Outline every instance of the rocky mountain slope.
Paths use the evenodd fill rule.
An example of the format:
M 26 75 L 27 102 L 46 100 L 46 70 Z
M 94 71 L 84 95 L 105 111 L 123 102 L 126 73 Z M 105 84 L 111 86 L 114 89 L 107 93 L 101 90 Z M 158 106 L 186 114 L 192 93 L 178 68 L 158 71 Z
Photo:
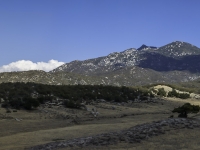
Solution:
M 49 72 L 39 71 L 12 72 L 10 73 L 0 73 L 0 83 L 5 82 L 33 82 L 45 84 L 53 84 L 57 85 L 64 84 L 100 84 L 120 86 L 121 85 L 127 86 L 142 85 L 152 83 L 161 83 L 184 82 L 194 80 L 200 78 L 200 48 L 197 47 L 185 42 L 176 41 L 159 48 L 157 47 L 142 45 L 139 49 L 131 48 L 121 52 L 115 52 L 103 57 L 94 58 L 82 61 L 74 61 L 65 64 Z
M 144 45 L 139 48 L 139 50 L 133 48 L 120 52 L 115 52 L 108 55 L 108 56 L 91 59 L 86 60 L 82 61 L 74 61 L 63 65 L 53 70 L 52 72 L 57 72 L 61 71 L 79 73 L 79 74 L 96 75 L 103 74 L 121 69 L 125 69 L 128 67 L 133 67 L 137 66 L 141 68 L 146 68 L 151 69 L 157 71 L 188 71 L 194 73 L 200 73 L 200 48 L 197 47 L 185 42 L 176 41 L 166 45 L 159 48 L 153 47 L 149 47 Z

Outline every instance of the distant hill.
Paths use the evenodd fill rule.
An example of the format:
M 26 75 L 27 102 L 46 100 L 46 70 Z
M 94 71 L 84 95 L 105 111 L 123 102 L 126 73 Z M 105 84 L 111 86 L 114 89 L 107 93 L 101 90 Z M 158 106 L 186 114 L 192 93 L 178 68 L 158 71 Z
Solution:
M 129 86 L 142 85 L 156 83 L 172 83 L 177 82 L 188 81 L 196 79 L 200 77 L 195 74 L 191 74 L 190 72 L 184 71 L 178 71 L 160 72 L 149 69 L 139 68 L 141 67 L 134 67 L 136 68 L 128 67 L 130 68 L 123 69 L 119 69 L 112 72 L 107 73 L 99 75 L 85 75 L 76 73 L 64 72 L 50 72 L 52 73 L 41 71 L 34 71 L 14 72 L 0 73 L 0 83 L 7 82 L 31 82 L 44 84 L 57 85 L 79 85 L 77 84 L 86 85 L 98 85 L 102 84 L 107 85 L 122 86 L 120 85 Z

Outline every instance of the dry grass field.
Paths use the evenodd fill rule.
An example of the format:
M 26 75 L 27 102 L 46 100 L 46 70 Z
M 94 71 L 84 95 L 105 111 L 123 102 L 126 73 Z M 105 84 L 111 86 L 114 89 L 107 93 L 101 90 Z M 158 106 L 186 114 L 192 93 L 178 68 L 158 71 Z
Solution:
M 106 102 L 102 103 L 97 103 L 86 106 L 90 109 L 94 108 L 98 110 L 99 115 L 96 119 L 88 110 L 75 110 L 62 107 L 53 106 L 52 108 L 46 108 L 40 107 L 36 110 L 31 111 L 19 110 L 16 112 L 6 113 L 5 108 L 0 108 L 0 150 L 20 150 L 37 145 L 51 142 L 71 139 L 80 137 L 84 137 L 101 133 L 126 129 L 142 123 L 150 122 L 167 118 L 172 114 L 171 112 L 173 108 L 181 105 L 187 102 L 200 105 L 200 100 L 190 99 L 183 100 L 174 98 L 159 98 L 155 102 L 147 103 L 127 103 L 123 105 L 110 103 Z M 165 134 L 153 137 L 143 141 L 140 143 L 133 144 L 121 143 L 104 147 L 90 147 L 80 148 L 76 147 L 70 149 L 118 149 L 116 150 L 127 149 L 140 150 L 147 149 L 151 150 L 156 149 L 188 149 L 200 149 L 198 137 L 200 134 L 200 129 L 184 129 L 178 130 L 170 131 Z M 195 116 L 193 113 L 190 117 Z M 178 114 L 174 114 L 176 118 Z M 70 148 L 64 148 L 65 150 Z M 198 114 L 196 116 L 198 119 Z

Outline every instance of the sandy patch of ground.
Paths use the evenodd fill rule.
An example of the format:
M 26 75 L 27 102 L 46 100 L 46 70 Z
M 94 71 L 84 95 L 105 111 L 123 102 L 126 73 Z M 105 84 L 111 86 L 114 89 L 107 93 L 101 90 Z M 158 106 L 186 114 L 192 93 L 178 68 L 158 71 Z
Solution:
M 152 87 L 157 90 L 161 88 L 163 88 L 166 92 L 167 93 L 173 90 L 172 89 L 172 88 L 168 86 L 164 85 L 159 85 Z M 190 94 L 190 96 L 191 98 L 200 99 L 200 94 L 185 92 L 186 91 L 182 91 L 175 89 L 178 93 L 185 93 Z

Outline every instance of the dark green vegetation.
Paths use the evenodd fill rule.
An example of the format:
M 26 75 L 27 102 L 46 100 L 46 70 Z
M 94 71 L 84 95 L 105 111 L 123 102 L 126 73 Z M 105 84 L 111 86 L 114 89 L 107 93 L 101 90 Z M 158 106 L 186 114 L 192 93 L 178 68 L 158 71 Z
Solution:
M 79 101 L 67 100 L 65 100 L 63 104 L 64 104 L 65 107 L 69 108 L 80 109 L 82 105 L 81 105 Z
M 190 94 L 186 93 L 178 93 L 175 89 L 171 89 L 173 90 L 168 93 L 168 97 L 175 97 L 179 98 L 184 99 L 190 98 Z
M 164 96 L 166 96 L 166 92 L 165 92 L 164 88 L 159 88 L 157 94 L 157 95 L 162 96 L 166 97 Z
M 178 118 L 179 117 L 187 118 L 188 113 L 198 113 L 200 109 L 200 107 L 197 105 L 192 105 L 189 103 L 185 103 L 184 105 L 180 107 L 179 105 L 179 107 L 174 109 L 172 112 L 175 113 L 175 112 L 179 113 L 179 114 Z
M 48 85 L 32 83 L 2 83 L 0 86 L 0 96 L 2 103 L 2 107 L 11 107 L 17 109 L 23 108 L 27 109 L 31 109 L 43 104 L 48 101 L 52 102 L 56 100 L 60 99 L 64 100 L 64 106 L 72 108 L 80 108 L 80 104 L 82 101 L 91 102 L 91 100 L 104 99 L 108 101 L 119 102 L 125 102 L 129 100 L 134 100 L 140 98 L 140 100 L 146 100 L 150 97 L 153 97 L 153 94 L 147 90 L 138 88 L 129 88 L 124 86 L 120 87 L 97 85 Z

